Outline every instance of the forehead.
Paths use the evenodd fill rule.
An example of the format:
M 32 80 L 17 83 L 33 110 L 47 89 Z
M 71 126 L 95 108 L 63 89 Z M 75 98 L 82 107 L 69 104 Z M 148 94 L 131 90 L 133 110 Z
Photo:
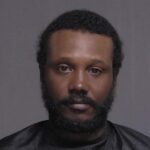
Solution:
M 113 44 L 112 40 L 110 37 L 93 33 L 83 31 L 67 30 L 61 30 L 54 33 L 53 34 L 49 40 L 50 51 L 49 56 L 51 56 L 51 59 L 55 58 L 64 57 L 80 58 L 85 59 L 91 59 L 96 58 L 102 60 L 104 60 L 111 63 L 112 62 Z

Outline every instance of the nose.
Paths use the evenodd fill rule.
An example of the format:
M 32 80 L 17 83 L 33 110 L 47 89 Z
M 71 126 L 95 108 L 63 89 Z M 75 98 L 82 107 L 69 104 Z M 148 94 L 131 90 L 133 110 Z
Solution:
M 77 71 L 79 72 L 74 72 L 70 80 L 69 87 L 69 92 L 75 92 L 75 91 L 84 94 L 82 95 L 87 95 L 89 89 L 88 86 L 88 81 L 86 73 L 82 71 Z

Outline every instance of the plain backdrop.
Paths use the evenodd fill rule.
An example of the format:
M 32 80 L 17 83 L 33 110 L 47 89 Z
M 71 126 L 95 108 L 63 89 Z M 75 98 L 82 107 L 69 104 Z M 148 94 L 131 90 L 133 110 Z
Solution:
M 36 62 L 36 55 L 38 39 L 40 34 L 47 25 L 56 17 L 63 12 L 73 9 L 85 8 L 96 12 L 107 18 L 117 30 L 124 44 L 123 49 L 125 54 L 125 58 L 123 63 L 123 67 L 119 75 L 117 87 L 117 95 L 111 112 L 109 116 L 109 120 L 135 129 L 149 136 L 150 136 L 150 65 L 149 67 L 150 49 L 150 0 L 0 0 L 0 138 L 8 135 L 36 122 L 47 119 L 47 113 L 42 103 L 40 87 L 38 66 Z

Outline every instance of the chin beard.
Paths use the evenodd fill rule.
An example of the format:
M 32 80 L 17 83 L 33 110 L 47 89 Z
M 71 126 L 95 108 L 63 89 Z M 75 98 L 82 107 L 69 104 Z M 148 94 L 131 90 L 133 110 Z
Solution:
M 104 100 L 100 103 L 96 103 L 96 101 L 90 98 L 85 95 L 80 94 L 80 92 L 78 92 L 71 94 L 63 99 L 57 102 L 53 99 L 53 93 L 50 93 L 46 87 L 42 86 L 43 96 L 44 103 L 49 115 L 50 124 L 55 128 L 60 131 L 66 132 L 77 133 L 90 133 L 95 131 L 98 129 L 103 128 L 107 120 L 108 113 L 111 109 L 112 104 L 114 99 L 114 88 L 111 89 L 106 99 Z M 80 98 L 80 102 L 87 104 L 88 104 L 94 108 L 95 112 L 95 114 L 93 118 L 89 120 L 83 121 L 74 121 L 65 117 L 62 113 L 61 110 L 62 106 L 67 105 L 74 103 L 76 98 Z

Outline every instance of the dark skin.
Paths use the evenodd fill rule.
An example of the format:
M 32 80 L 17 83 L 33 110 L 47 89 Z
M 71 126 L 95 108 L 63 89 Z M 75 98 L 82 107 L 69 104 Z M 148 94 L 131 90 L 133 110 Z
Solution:
M 98 35 L 98 34 L 80 31 L 66 30 L 61 30 L 54 33 L 49 41 L 49 46 L 51 47 L 51 51 L 48 54 L 47 62 L 46 67 L 46 80 L 48 87 L 51 91 L 53 93 L 53 97 L 55 101 L 59 101 L 69 94 L 73 90 L 81 91 L 80 90 L 85 91 L 87 95 L 98 103 L 105 101 L 113 85 L 113 70 L 112 66 L 113 50 L 113 43 L 111 38 L 107 36 L 103 35 Z M 87 120 L 91 120 L 95 115 L 95 110 L 88 104 L 77 103 L 71 105 L 68 107 L 64 107 L 60 110 L 64 117 L 75 122 L 82 122 Z M 82 133 L 78 134 L 66 132 L 61 131 L 61 136 L 72 141 L 77 142 L 82 141 L 86 142 L 87 141 L 91 141 L 97 139 L 106 130 L 101 128 L 91 133 Z M 55 130 L 58 131 L 58 129 Z

